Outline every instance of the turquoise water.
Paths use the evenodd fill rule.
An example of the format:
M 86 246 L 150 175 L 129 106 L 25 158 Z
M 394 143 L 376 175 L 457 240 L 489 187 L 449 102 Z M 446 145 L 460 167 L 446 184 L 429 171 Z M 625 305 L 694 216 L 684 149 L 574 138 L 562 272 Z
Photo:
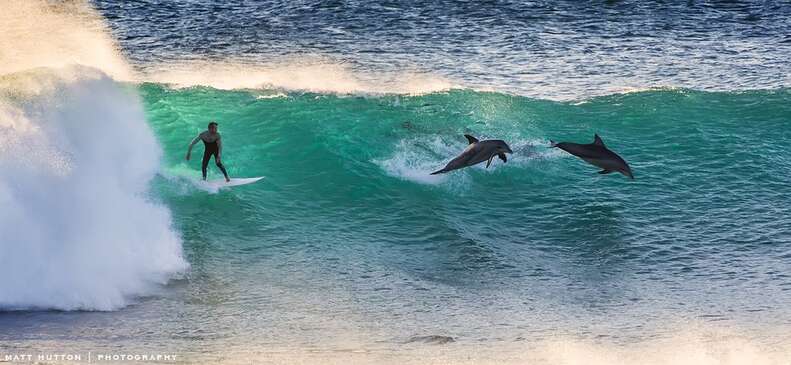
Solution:
M 286 288 L 290 299 L 263 310 L 282 325 L 283 316 L 358 317 L 338 328 L 333 323 L 311 323 L 317 333 L 354 333 L 356 325 L 378 333 L 371 341 L 400 341 L 424 332 L 458 337 L 465 341 L 496 338 L 507 342 L 543 331 L 610 336 L 624 340 L 651 336 L 670 322 L 698 320 L 738 327 L 776 326 L 778 318 L 789 318 L 787 303 L 791 300 L 789 194 L 791 96 L 787 90 L 714 93 L 680 89 L 652 90 L 563 103 L 495 93 L 460 90 L 425 95 L 344 96 L 256 91 L 224 91 L 200 87 L 179 90 L 148 83 L 140 88 L 149 121 L 165 151 L 162 176 L 155 183 L 159 198 L 172 209 L 177 229 L 183 234 L 185 254 L 192 267 L 191 285 L 221 285 L 234 300 L 218 300 L 219 310 L 246 313 L 256 300 L 272 301 L 273 290 Z M 189 179 L 198 179 L 199 160 L 183 161 L 187 142 L 211 119 L 219 122 L 225 145 L 224 162 L 232 176 L 267 176 L 261 183 L 213 193 L 194 188 Z M 548 146 L 548 139 L 589 143 L 594 132 L 629 162 L 637 178 L 633 182 L 619 175 L 597 175 L 597 169 Z M 427 175 L 467 146 L 463 134 L 507 140 L 515 152 L 509 162 L 470 168 L 439 177 Z
M 128 296 L 127 306 L 107 312 L 3 311 L 0 349 L 7 353 L 94 352 L 175 353 L 187 362 L 245 364 L 256 358 L 263 362 L 462 363 L 577 363 L 593 357 L 601 362 L 685 363 L 676 354 L 726 363 L 779 363 L 788 352 L 789 303 L 791 296 L 788 181 L 791 104 L 788 90 L 719 93 L 679 89 L 660 89 L 564 102 L 460 89 L 423 95 L 343 95 L 257 90 L 224 91 L 206 87 L 179 89 L 159 84 L 128 84 L 122 93 L 107 79 L 63 88 L 70 103 L 96 109 L 88 127 L 101 130 L 107 117 L 117 122 L 128 110 L 95 105 L 95 90 L 126 102 L 129 90 L 139 92 L 145 121 L 163 152 L 145 200 L 168 209 L 189 269 L 145 296 Z M 74 267 L 119 256 L 113 274 L 132 270 L 118 250 L 142 253 L 135 265 L 171 254 L 150 252 L 162 241 L 123 242 L 112 213 L 107 228 L 89 208 L 105 204 L 76 209 L 68 203 L 60 224 L 91 229 L 110 252 L 91 252 L 92 241 L 64 241 L 64 252 L 80 252 Z M 200 144 L 190 162 L 183 160 L 187 145 L 209 120 L 218 120 L 224 141 L 224 162 L 233 177 L 267 176 L 256 184 L 206 192 L 198 185 Z M 630 163 L 636 179 L 598 174 L 596 168 L 549 146 L 549 140 L 589 142 L 594 132 Z M 514 151 L 507 164 L 496 160 L 488 170 L 481 165 L 438 176 L 428 175 L 466 147 L 465 134 L 506 140 Z M 32 302 L 64 308 L 102 309 L 104 296 L 66 296 L 70 301 L 51 302 L 51 292 L 36 291 Z M 84 113 L 54 101 L 56 118 L 79 137 L 86 131 Z M 72 166 L 85 174 L 84 185 L 97 178 L 91 171 L 116 167 L 125 154 L 112 154 Z M 132 223 L 157 226 L 164 218 L 138 206 L 121 207 Z M 128 139 L 91 140 L 88 149 L 111 142 L 116 150 L 134 151 L 141 139 L 134 130 Z M 112 292 L 115 275 L 91 277 L 88 293 Z M 82 289 L 75 277 L 67 277 L 72 294 Z M 22 286 L 3 300 L 28 293 Z M 94 186 L 88 195 L 109 195 Z M 110 194 L 111 205 L 126 201 Z M 43 205 L 57 212 L 58 201 Z M 42 128 L 57 127 L 44 118 Z M 210 164 L 211 178 L 221 177 Z M 63 188 L 61 177 L 49 179 Z

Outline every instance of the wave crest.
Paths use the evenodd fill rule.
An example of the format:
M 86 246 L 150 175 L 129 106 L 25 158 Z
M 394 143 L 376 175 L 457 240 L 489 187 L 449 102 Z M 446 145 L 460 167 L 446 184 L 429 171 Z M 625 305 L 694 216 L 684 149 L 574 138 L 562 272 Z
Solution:
M 380 73 L 374 74 L 355 71 L 347 65 L 321 59 L 297 60 L 292 59 L 268 64 L 252 64 L 241 61 L 209 62 L 186 62 L 153 66 L 141 77 L 141 81 L 169 84 L 178 87 L 205 86 L 226 90 L 239 89 L 276 89 L 322 93 L 347 94 L 405 94 L 416 95 L 448 90 L 457 86 L 447 79 L 422 73 L 410 72 L 387 74 Z
M 4 3 L 0 18 L 0 51 L 0 81 L 0 207 L 0 277 L 0 309 L 112 310 L 124 306 L 134 297 L 147 294 L 188 266 L 182 257 L 180 237 L 171 229 L 170 211 L 146 199 L 149 182 L 158 168 L 161 151 L 147 124 L 138 98 L 112 80 L 132 80 L 132 71 L 121 56 L 101 17 L 85 2 L 8 1 Z
M 77 80 L 61 78 L 57 72 L 41 70 L 35 73 L 38 80 L 46 80 L 50 88 L 31 91 L 28 87 L 19 85 L 20 76 L 0 82 L 0 151 L 0 233 L 0 276 L 8 279 L 0 282 L 0 309 L 50 308 L 66 310 L 112 310 L 126 305 L 133 297 L 148 294 L 188 266 L 182 257 L 180 237 L 172 230 L 169 210 L 146 199 L 149 182 L 158 169 L 161 152 L 153 134 L 147 126 L 138 100 L 107 77 L 87 77 Z

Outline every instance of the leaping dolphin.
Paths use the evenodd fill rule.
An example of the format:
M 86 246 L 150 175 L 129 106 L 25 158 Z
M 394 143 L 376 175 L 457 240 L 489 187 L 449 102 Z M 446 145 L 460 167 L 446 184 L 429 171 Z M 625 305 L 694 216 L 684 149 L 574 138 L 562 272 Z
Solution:
M 595 134 L 593 143 L 587 144 L 580 144 L 568 142 L 563 142 L 557 143 L 551 140 L 551 147 L 557 147 L 593 165 L 602 169 L 598 174 L 607 174 L 613 172 L 618 172 L 634 180 L 634 178 L 630 168 L 626 162 L 618 155 L 607 148 L 599 136 Z
M 452 160 L 442 169 L 431 173 L 431 175 L 446 173 L 450 171 L 474 165 L 482 162 L 487 161 L 486 167 L 488 168 L 495 156 L 499 157 L 503 162 L 507 162 L 506 153 L 513 153 L 509 146 L 503 140 L 488 140 L 480 141 L 475 137 L 466 134 L 464 135 L 469 142 L 468 147 L 457 157 Z

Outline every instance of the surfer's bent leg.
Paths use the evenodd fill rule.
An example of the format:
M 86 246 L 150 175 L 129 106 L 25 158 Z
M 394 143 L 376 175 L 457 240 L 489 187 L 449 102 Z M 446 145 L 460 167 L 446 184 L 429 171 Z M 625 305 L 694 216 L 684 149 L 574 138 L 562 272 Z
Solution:
M 216 166 L 221 170 L 224 175 L 226 179 L 228 179 L 228 175 L 225 168 L 224 168 L 223 164 L 218 162 L 217 164 L 216 162 Z
M 202 160 L 202 164 L 201 169 L 202 167 L 202 172 L 203 180 L 206 180 L 207 176 L 207 167 L 210 159 L 213 153 L 209 150 L 208 149 L 204 151 L 204 155 Z

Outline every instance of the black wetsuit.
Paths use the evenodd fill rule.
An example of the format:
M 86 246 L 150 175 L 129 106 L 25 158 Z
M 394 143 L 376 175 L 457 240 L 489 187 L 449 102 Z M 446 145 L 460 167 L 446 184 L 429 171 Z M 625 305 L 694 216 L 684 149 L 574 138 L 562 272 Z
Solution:
M 217 141 L 211 142 L 207 142 L 201 139 L 203 141 L 205 148 L 202 163 L 202 175 L 204 180 L 206 180 L 207 174 L 207 170 L 208 162 L 213 154 L 216 158 L 219 152 L 219 147 Z M 222 172 L 226 179 L 229 177 L 222 163 L 218 162 L 217 161 L 216 165 Z

